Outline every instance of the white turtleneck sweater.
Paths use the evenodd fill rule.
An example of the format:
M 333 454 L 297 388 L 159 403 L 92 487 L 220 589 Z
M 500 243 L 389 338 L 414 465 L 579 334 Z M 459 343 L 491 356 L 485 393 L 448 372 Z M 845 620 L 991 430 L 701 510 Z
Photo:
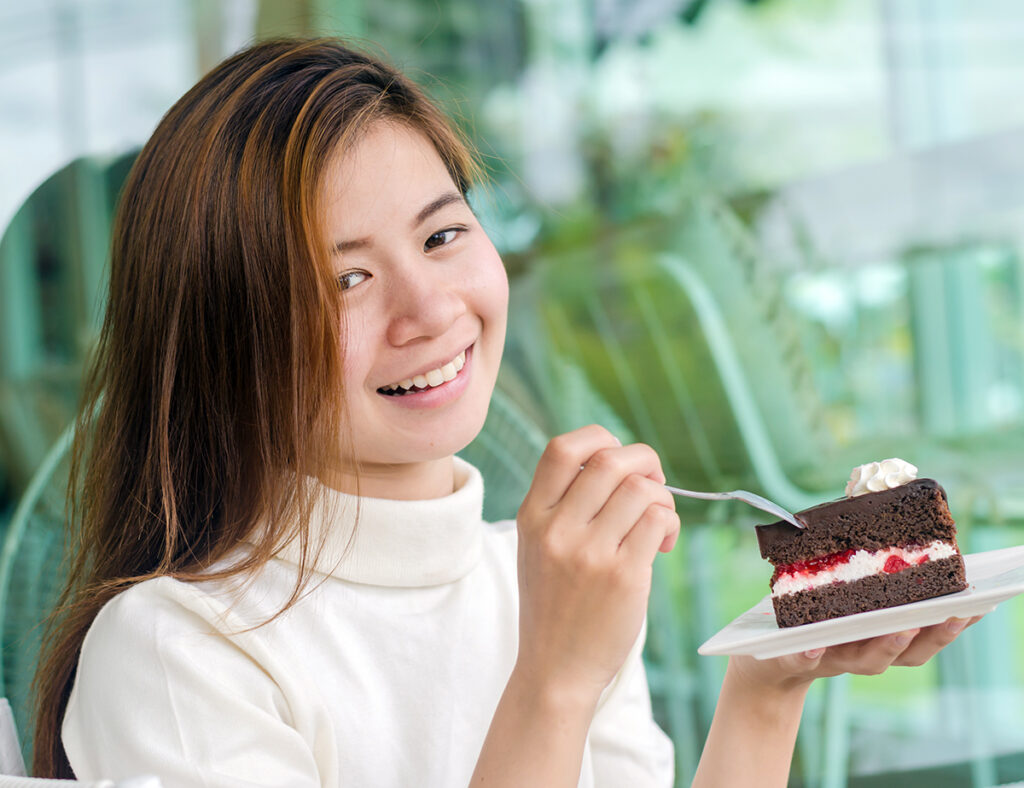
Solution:
M 518 621 L 515 524 L 482 522 L 482 480 L 474 467 L 456 459 L 457 491 L 438 500 L 404 501 L 360 498 L 330 491 L 311 525 L 327 539 L 311 592 L 273 621 L 262 623 L 280 609 L 294 588 L 299 550 L 290 545 L 246 584 L 220 582 L 184 583 L 166 577 L 143 582 L 118 595 L 104 607 L 87 633 L 61 733 L 72 768 L 82 780 L 158 774 L 165 788 L 271 786 L 282 788 L 400 788 L 467 785 L 517 653 Z M 640 788 L 672 785 L 672 745 L 653 720 L 639 642 L 620 673 L 604 693 L 590 729 L 579 785 Z

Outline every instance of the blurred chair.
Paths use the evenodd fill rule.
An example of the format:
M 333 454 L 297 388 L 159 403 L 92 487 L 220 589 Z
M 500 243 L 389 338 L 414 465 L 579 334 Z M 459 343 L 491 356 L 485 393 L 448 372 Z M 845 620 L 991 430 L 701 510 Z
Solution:
M 0 698 L 0 775 L 25 776 L 26 770 L 18 739 L 17 729 L 9 703 L 6 698 Z
M 60 567 L 64 535 L 65 484 L 62 463 L 72 436 L 67 426 L 77 408 L 81 369 L 95 339 L 103 309 L 109 239 L 114 201 L 137 153 L 133 151 L 112 155 L 82 157 L 65 165 L 37 187 L 10 221 L 0 238 L 0 464 L 0 477 L 6 477 L 6 492 L 19 502 L 10 520 L 0 523 L 3 540 L 0 568 L 0 689 L 9 699 L 22 730 L 29 730 L 28 688 L 35 666 L 41 638 L 41 625 L 51 609 L 62 579 Z M 22 742 L 27 752 L 31 742 Z
M 54 173 L 30 195 L 0 235 L 0 478 L 6 477 L 12 495 L 20 496 L 35 468 L 77 408 L 80 370 L 97 334 L 103 309 L 110 228 L 115 199 L 136 155 L 135 151 L 116 155 L 80 157 Z
M 491 522 L 513 519 L 532 481 L 534 471 L 548 439 L 536 419 L 529 414 L 525 396 L 518 381 L 510 370 L 501 370 L 497 387 L 491 400 L 483 430 L 459 455 L 479 469 L 485 481 L 484 519 Z M 520 388 L 518 397 L 512 392 Z
M 71 444 L 73 431 L 69 425 L 47 454 L 32 478 L 9 524 L 0 553 L 0 693 L 9 700 L 19 730 L 30 731 L 31 709 L 30 688 L 38 660 L 43 625 L 53 608 L 63 580 L 64 516 L 64 491 L 66 483 L 63 464 Z M 31 738 L 26 735 L 21 742 L 25 754 L 31 751 Z

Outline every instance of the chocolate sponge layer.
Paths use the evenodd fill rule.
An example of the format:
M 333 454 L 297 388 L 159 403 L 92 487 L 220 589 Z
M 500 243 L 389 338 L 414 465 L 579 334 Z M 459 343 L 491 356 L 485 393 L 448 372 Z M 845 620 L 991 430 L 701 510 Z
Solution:
M 880 608 L 885 608 L 960 591 L 967 587 L 964 564 L 961 556 L 957 555 L 933 561 L 890 574 L 883 573 L 847 583 L 835 583 L 811 590 L 772 598 L 779 627 L 787 627 L 835 618 Z
M 798 529 L 783 521 L 756 527 L 761 555 L 777 566 L 852 549 L 876 550 L 910 543 L 925 544 L 938 540 L 955 542 L 956 527 L 949 510 L 944 489 L 934 479 L 919 479 L 891 489 L 825 503 L 798 513 L 798 518 L 807 525 L 805 529 Z

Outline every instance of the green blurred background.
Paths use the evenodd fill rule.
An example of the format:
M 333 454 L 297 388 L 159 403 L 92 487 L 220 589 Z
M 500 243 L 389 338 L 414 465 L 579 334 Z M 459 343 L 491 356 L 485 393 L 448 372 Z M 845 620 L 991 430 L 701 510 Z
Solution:
M 966 553 L 1024 544 L 1024 6 L 1012 0 L 391 0 L 161 0 L 40 0 L 32 5 L 3 0 L 0 4 L 0 415 L 0 521 L 5 521 L 74 412 L 81 368 L 98 330 L 111 210 L 134 153 L 166 109 L 214 63 L 251 40 L 290 32 L 352 36 L 407 70 L 454 115 L 482 152 L 492 179 L 473 195 L 474 205 L 506 260 L 514 288 L 507 361 L 498 385 L 518 431 L 539 438 L 594 421 L 659 448 L 671 482 L 693 489 L 752 489 L 795 509 L 840 495 L 850 467 L 899 455 L 946 485 Z M 792 786 L 989 786 L 1024 780 L 1024 601 L 1007 602 L 926 668 L 819 683 L 809 700 L 792 776 Z M 676 742 L 680 785 L 688 785 L 715 702 L 725 660 L 697 657 L 696 646 L 764 596 L 770 571 L 757 553 L 751 509 L 683 503 L 684 537 L 674 554 L 659 559 L 647 655 L 657 716 Z M 22 587 L 38 587 L 46 566 L 16 559 L 25 546 L 8 542 L 7 619 Z M 511 516 L 526 479 L 520 474 L 487 501 L 490 516 Z M 26 672 L 35 646 L 7 631 L 3 659 Z M 58 473 L 37 506 L 60 521 Z M 536 439 L 510 460 L 528 467 Z

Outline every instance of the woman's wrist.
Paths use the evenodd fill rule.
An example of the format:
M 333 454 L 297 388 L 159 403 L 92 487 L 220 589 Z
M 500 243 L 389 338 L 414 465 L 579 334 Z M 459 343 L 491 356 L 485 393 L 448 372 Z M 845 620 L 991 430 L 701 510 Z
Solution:
M 780 669 L 779 663 L 771 661 L 761 663 L 750 657 L 733 657 L 729 661 L 712 724 L 693 785 L 700 788 L 735 785 L 783 786 L 787 784 L 791 759 L 805 698 L 812 680 Z M 737 752 L 744 753 L 742 758 L 735 757 Z
M 779 699 L 792 698 L 802 701 L 814 680 L 814 675 L 798 672 L 790 673 L 780 670 L 779 666 L 771 661 L 742 656 L 730 658 L 727 668 L 726 677 L 746 692 L 755 695 Z
M 473 785 L 514 786 L 524 785 L 575 786 L 578 782 L 587 735 L 599 697 L 572 683 L 552 680 L 517 664 L 509 678 L 484 743 L 473 778 Z
M 589 682 L 556 677 L 517 661 L 508 682 L 506 692 L 514 695 L 524 707 L 557 719 L 576 722 L 583 720 L 588 728 L 603 688 Z

